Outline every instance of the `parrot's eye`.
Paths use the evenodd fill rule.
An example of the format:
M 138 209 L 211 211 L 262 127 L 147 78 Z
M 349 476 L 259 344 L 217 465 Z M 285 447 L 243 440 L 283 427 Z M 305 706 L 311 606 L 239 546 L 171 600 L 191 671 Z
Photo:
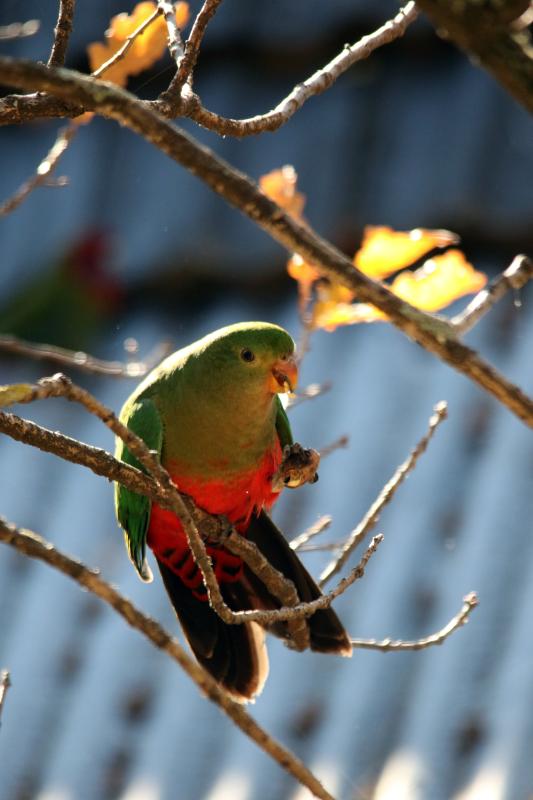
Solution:
M 241 350 L 240 356 L 242 360 L 248 363 L 253 362 L 255 359 L 255 354 L 250 349 L 246 348 L 242 349 L 244 350 Z

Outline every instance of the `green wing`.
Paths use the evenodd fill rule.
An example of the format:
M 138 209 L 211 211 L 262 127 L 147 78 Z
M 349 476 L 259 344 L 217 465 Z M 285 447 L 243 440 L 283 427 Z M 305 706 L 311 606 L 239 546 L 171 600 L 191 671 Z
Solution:
M 125 541 L 129 556 L 142 580 L 151 581 L 152 575 L 145 558 L 146 552 L 146 539 L 151 510 L 151 500 L 145 496 L 134 493 L 116 482 L 115 487 L 115 507 L 117 519 L 125 534 Z M 144 441 L 151 450 L 161 453 L 163 437 L 163 427 L 157 408 L 149 397 L 126 403 L 121 413 L 120 420 Z M 141 465 L 129 451 L 120 439 L 117 444 L 115 455 L 119 460 L 145 471 Z
M 279 397 L 279 395 L 276 395 L 277 406 L 276 423 L 276 427 L 282 450 L 283 450 L 285 446 L 293 444 L 293 439 L 289 421 L 287 415 Z

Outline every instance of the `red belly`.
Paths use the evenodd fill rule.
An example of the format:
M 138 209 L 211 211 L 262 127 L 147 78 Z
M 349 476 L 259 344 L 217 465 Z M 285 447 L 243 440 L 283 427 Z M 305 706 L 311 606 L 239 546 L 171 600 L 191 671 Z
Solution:
M 275 450 L 266 454 L 259 469 L 229 481 L 203 481 L 182 476 L 169 464 L 165 464 L 179 490 L 193 498 L 199 508 L 216 515 L 223 514 L 234 524 L 238 532 L 245 535 L 251 515 L 272 506 L 280 494 L 272 492 L 271 485 L 272 477 L 281 463 L 281 448 L 277 439 Z M 184 584 L 191 589 L 198 599 L 208 600 L 201 573 L 192 556 L 180 521 L 173 513 L 153 504 L 152 508 L 147 540 L 156 557 L 179 575 Z M 219 584 L 240 580 L 242 572 L 242 561 L 223 548 L 207 545 L 207 551 L 212 560 L 215 574 Z

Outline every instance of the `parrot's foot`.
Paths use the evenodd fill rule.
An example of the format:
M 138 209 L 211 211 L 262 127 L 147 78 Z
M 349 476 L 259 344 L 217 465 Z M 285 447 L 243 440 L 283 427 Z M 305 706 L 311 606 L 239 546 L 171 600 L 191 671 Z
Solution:
M 281 491 L 283 487 L 293 488 L 297 488 L 306 483 L 315 483 L 318 479 L 317 471 L 320 460 L 320 455 L 316 450 L 302 447 L 299 443 L 295 443 L 284 448 L 282 462 L 278 470 L 273 477 L 272 484 L 273 491 Z

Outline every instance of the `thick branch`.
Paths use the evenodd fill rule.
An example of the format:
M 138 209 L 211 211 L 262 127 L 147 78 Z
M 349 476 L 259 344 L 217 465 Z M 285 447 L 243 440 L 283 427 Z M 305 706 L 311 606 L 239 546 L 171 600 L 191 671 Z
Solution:
M 414 641 L 396 640 L 388 639 L 382 640 L 352 639 L 351 642 L 353 648 L 377 650 L 384 652 L 415 651 L 425 649 L 432 646 L 443 644 L 446 639 L 454 632 L 467 623 L 469 617 L 472 612 L 477 606 L 479 602 L 476 594 L 472 592 L 464 598 L 462 607 L 459 613 L 450 620 L 442 629 L 431 635 Z
M 226 693 L 202 667 L 188 656 L 177 641 L 173 638 L 155 621 L 141 612 L 128 600 L 122 596 L 110 585 L 101 579 L 97 572 L 89 569 L 78 561 L 69 558 L 32 531 L 18 529 L 0 517 L 0 540 L 26 555 L 49 564 L 59 570 L 108 604 L 134 628 L 144 635 L 154 646 L 165 652 L 178 663 L 204 694 L 224 711 L 236 725 L 266 753 L 303 785 L 307 787 L 314 796 L 326 800 L 334 800 L 318 780 L 301 761 L 274 739 L 249 716 L 242 706 L 230 699 Z
M 361 302 L 369 302 L 385 312 L 389 319 L 408 336 L 468 377 L 496 398 L 529 426 L 533 428 L 533 401 L 518 387 L 510 382 L 457 338 L 451 324 L 445 320 L 418 310 L 395 295 L 384 285 L 373 281 L 356 269 L 348 258 L 309 228 L 294 220 L 261 192 L 254 183 L 208 149 L 155 113 L 150 106 L 117 87 L 65 69 L 50 69 L 32 62 L 0 57 L 0 80 L 23 89 L 47 91 L 66 101 L 97 111 L 116 120 L 130 128 L 194 174 L 232 205 L 238 208 L 288 250 L 299 253 L 328 277 L 352 290 Z
M 364 539 L 377 523 L 384 507 L 391 501 L 399 487 L 414 468 L 420 456 L 426 451 L 427 447 L 440 423 L 447 418 L 447 408 L 446 403 L 442 402 L 435 406 L 433 415 L 430 419 L 428 431 L 418 443 L 409 456 L 398 468 L 395 473 L 383 489 L 359 524 L 349 536 L 340 552 L 325 569 L 320 577 L 319 585 L 321 588 L 336 574 L 340 571 L 352 553 Z
M 54 32 L 54 40 L 50 56 L 48 60 L 48 66 L 60 66 L 64 64 L 69 40 L 73 25 L 73 21 L 75 0 L 60 0 L 59 5 L 59 13 L 58 18 Z
M 530 0 L 467 0 L 417 0 L 418 7 L 425 12 L 439 33 L 444 34 L 492 74 L 508 91 L 511 95 L 529 111 L 533 112 L 533 47 L 528 29 L 514 23 L 529 9 Z

